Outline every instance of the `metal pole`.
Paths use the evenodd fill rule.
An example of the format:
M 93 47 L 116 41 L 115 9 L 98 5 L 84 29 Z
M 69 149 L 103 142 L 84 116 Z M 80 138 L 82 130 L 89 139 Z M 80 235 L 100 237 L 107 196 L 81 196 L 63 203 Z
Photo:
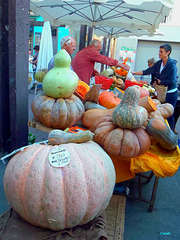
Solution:
M 8 65 L 9 60 L 9 56 L 8 39 L 9 32 L 8 15 L 8 11 L 9 5 L 7 0 L 2 0 L 0 3 L 0 14 L 1 18 L 0 25 L 0 152 L 2 153 L 9 152 L 10 150 L 9 139 L 10 141 L 10 122 L 9 103 L 9 63 Z
M 85 25 L 81 25 L 80 32 L 80 38 L 79 47 L 79 51 L 83 49 L 86 45 L 86 40 L 87 26 Z
M 0 68 L 1 72 L 0 77 L 0 87 L 1 91 L 0 98 L 0 135 L 1 139 L 0 144 L 0 148 L 1 152 L 9 152 L 15 149 L 28 144 L 28 73 L 29 31 L 29 1 L 19 0 L 2 0 L 1 2 L 0 9 L 2 18 L 1 29 L 1 37 L 0 51 L 1 59 Z
M 106 55 L 106 48 L 107 38 L 104 37 L 103 39 L 102 50 L 102 55 Z M 104 64 L 101 64 L 101 73 L 104 69 Z
M 29 16 L 30 2 L 22 0 L 8 0 L 9 4 L 9 94 L 10 104 L 9 108 L 10 112 L 10 121 L 11 143 L 11 150 L 21 147 L 28 144 L 28 84 L 29 54 L 29 28 L 30 20 Z
M 88 29 L 88 37 L 87 46 L 89 46 L 89 44 L 91 41 L 93 37 L 93 29 L 94 28 L 90 27 Z

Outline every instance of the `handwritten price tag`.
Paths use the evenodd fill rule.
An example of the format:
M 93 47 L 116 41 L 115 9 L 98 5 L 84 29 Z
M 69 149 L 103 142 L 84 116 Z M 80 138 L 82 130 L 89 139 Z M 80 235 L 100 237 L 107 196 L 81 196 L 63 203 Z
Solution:
M 71 157 L 71 155 L 69 151 L 64 147 L 57 147 L 52 149 L 49 155 L 49 161 L 52 166 L 57 168 L 62 167 L 64 167 L 69 164 Z

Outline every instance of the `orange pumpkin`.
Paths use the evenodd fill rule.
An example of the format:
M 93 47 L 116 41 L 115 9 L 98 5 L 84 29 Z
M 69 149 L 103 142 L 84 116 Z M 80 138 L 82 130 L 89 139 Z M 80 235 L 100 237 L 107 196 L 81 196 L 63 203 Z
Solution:
M 144 153 L 150 148 L 151 142 L 150 136 L 148 134 L 142 127 L 137 128 L 132 130 L 128 129 L 123 129 L 116 126 L 113 123 L 112 117 L 108 116 L 107 119 L 103 118 L 103 117 L 95 122 L 95 124 L 97 123 L 96 127 L 90 129 L 94 130 L 94 135 L 93 140 L 103 147 L 104 150 L 109 154 L 113 156 L 119 156 L 126 159 L 131 159 L 129 158 L 135 157 Z
M 89 85 L 88 85 L 84 82 L 83 81 L 79 81 L 78 84 L 76 91 L 84 98 L 86 94 L 90 89 Z
M 106 91 L 102 92 L 99 96 L 99 104 L 109 109 L 113 108 L 118 105 L 121 101 L 121 99 L 116 96 L 115 95 L 113 92 L 109 92 Z
M 4 190 L 9 203 L 17 213 L 27 221 L 33 225 L 51 229 L 57 231 L 66 228 L 71 228 L 77 225 L 85 224 L 102 213 L 108 205 L 111 198 L 115 181 L 115 172 L 113 164 L 109 156 L 99 145 L 92 141 L 80 143 L 70 143 L 52 146 L 53 145 L 42 145 L 38 144 L 30 146 L 24 150 L 16 154 L 8 163 L 4 176 Z M 67 137 L 62 136 L 67 143 L 67 138 L 73 138 L 68 132 Z M 54 141 L 54 135 L 49 138 Z M 88 132 L 83 134 L 89 134 Z
M 37 120 L 38 121 L 47 127 L 51 128 L 64 129 L 71 126 L 79 121 L 84 111 L 84 106 L 80 99 L 74 95 L 73 94 L 69 97 L 65 99 L 61 98 L 56 99 L 54 98 L 49 97 L 42 93 L 37 95 L 33 101 L 31 106 L 34 116 Z

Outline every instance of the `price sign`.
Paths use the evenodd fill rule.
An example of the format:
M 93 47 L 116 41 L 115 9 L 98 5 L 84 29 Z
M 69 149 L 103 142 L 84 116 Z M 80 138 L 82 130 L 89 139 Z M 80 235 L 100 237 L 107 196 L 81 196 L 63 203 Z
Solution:
M 52 166 L 57 168 L 62 167 L 64 167 L 69 164 L 71 157 L 71 155 L 69 151 L 64 147 L 56 147 L 52 149 L 49 155 L 49 161 Z

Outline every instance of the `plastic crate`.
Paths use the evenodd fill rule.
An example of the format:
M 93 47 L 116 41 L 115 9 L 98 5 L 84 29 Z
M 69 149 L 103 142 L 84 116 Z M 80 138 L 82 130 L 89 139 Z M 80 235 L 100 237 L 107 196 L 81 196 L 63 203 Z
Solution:
M 36 135 L 31 133 L 29 133 L 28 136 L 28 143 L 31 144 L 35 143 Z
M 127 89 L 127 88 L 132 86 L 137 85 L 141 87 L 143 86 L 143 83 L 131 81 L 130 80 L 126 80 L 125 83 L 125 89 Z
M 102 84 L 101 89 L 106 90 L 108 90 L 112 84 L 113 83 L 113 79 L 107 77 L 99 76 L 95 76 L 95 84 Z

